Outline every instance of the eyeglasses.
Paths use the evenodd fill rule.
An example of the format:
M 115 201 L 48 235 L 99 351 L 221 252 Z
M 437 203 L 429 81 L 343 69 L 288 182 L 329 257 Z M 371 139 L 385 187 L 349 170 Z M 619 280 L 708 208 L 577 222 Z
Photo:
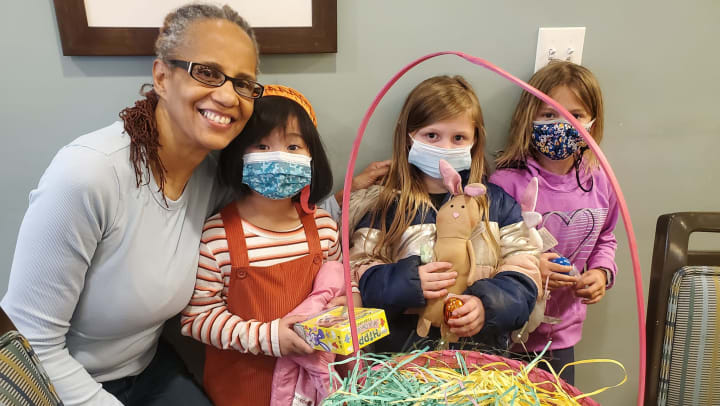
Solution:
M 214 67 L 198 63 L 179 60 L 169 60 L 167 62 L 175 66 L 185 69 L 191 77 L 199 82 L 209 86 L 218 87 L 222 86 L 226 81 L 230 81 L 233 85 L 235 92 L 240 96 L 253 99 L 260 98 L 264 92 L 264 87 L 255 81 L 243 78 L 236 78 L 230 77 Z

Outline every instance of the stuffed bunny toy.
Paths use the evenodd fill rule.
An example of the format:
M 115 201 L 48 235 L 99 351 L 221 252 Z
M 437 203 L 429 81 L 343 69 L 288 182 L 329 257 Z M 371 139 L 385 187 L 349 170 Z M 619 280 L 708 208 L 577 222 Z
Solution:
M 542 221 L 542 215 L 535 210 L 538 192 L 538 181 L 537 177 L 533 177 L 521 196 L 519 202 L 521 207 L 524 226 L 527 227 L 530 243 L 538 247 L 541 253 L 550 249 L 558 243 L 547 230 L 543 230 L 544 239 L 538 231 L 537 227 Z M 555 318 L 545 316 L 546 303 L 550 296 L 547 286 L 548 280 L 543 291 L 539 294 L 532 312 L 531 313 L 528 320 L 521 329 L 513 331 L 511 335 L 511 340 L 516 343 L 525 343 L 530 335 L 540 324 L 544 322 L 553 324 L 558 322 Z
M 463 188 L 460 176 L 451 165 L 444 160 L 440 160 L 439 167 L 444 184 L 452 196 L 437 212 L 436 221 L 436 242 L 434 247 L 435 261 L 452 263 L 452 267 L 449 271 L 458 272 L 455 284 L 448 288 L 449 294 L 462 294 L 470 284 L 479 278 L 475 275 L 475 257 L 471 237 L 474 229 L 481 222 L 479 206 L 474 197 L 484 195 L 486 189 L 484 185 L 477 183 L 467 185 Z M 416 330 L 419 336 L 426 337 L 431 326 L 440 327 L 442 336 L 449 342 L 457 342 L 457 337 L 450 334 L 448 325 L 444 322 L 443 309 L 446 298 L 429 299 L 420 315 Z

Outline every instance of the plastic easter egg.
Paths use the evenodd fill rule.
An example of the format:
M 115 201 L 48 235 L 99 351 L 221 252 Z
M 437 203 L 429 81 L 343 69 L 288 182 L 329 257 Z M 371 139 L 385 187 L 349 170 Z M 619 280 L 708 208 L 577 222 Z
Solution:
M 556 257 L 558 258 L 551 259 L 550 262 L 565 266 L 570 266 L 572 265 L 570 261 L 565 257 Z M 561 272 L 557 271 L 555 272 L 560 273 L 565 275 L 569 275 L 571 271 L 565 272 Z
M 556 257 L 558 258 L 551 259 L 550 262 L 566 266 L 570 266 L 571 264 L 569 260 L 567 258 L 563 257 Z
M 452 315 L 453 311 L 463 306 L 465 304 L 459 298 L 455 297 L 450 297 L 445 301 L 444 306 L 444 318 L 445 324 L 451 319 L 456 317 Z

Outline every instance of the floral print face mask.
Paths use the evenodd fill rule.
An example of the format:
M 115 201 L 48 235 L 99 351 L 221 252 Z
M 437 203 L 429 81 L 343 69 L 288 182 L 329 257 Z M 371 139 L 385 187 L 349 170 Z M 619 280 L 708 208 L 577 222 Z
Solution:
M 588 146 L 578 132 L 567 120 L 561 119 L 555 119 L 546 121 L 534 121 L 533 126 L 532 141 L 535 147 L 538 151 L 552 160 L 562 160 L 571 156 L 576 152 Z M 595 121 L 593 120 L 583 126 L 589 131 Z
M 279 151 L 259 152 L 244 154 L 243 177 L 242 182 L 258 193 L 268 198 L 276 200 L 290 198 L 299 193 L 305 186 L 310 185 L 312 176 L 311 157 Z

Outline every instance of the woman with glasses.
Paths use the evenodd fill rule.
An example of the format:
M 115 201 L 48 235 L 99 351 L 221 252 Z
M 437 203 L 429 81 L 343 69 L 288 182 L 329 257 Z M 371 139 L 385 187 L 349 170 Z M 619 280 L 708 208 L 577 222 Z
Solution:
M 263 87 L 256 82 L 258 48 L 251 27 L 234 11 L 226 6 L 188 5 L 167 15 L 157 40 L 152 89 L 144 93 L 144 98 L 120 113 L 121 121 L 76 139 L 59 151 L 30 195 L 30 203 L 20 230 L 7 293 L 1 304 L 17 327 L 30 340 L 65 405 L 210 405 L 202 391 L 193 383 L 176 354 L 164 343 L 158 344 L 164 321 L 180 312 L 190 299 L 194 287 L 200 237 L 205 220 L 228 200 L 215 181 L 216 163 L 209 151 L 222 149 L 241 132 L 252 113 L 254 100 L 262 95 Z

